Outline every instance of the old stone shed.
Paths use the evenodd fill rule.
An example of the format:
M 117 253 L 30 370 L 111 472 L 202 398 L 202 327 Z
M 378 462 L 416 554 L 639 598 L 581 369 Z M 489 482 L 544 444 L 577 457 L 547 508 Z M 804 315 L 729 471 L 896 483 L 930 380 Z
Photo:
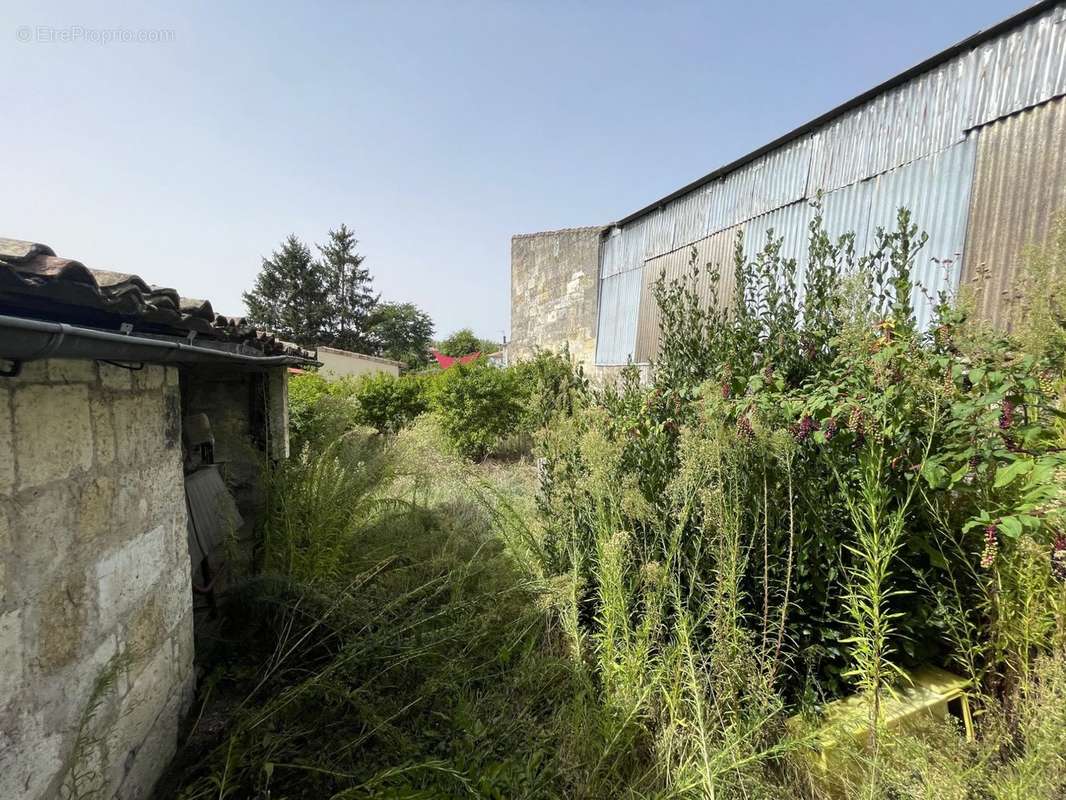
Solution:
M 263 497 L 259 475 L 264 462 L 287 456 L 287 368 L 309 363 L 309 355 L 213 311 L 208 302 L 182 298 L 173 290 L 150 286 L 136 276 L 89 269 L 38 244 L 0 238 L 0 798 L 113 797 L 146 798 L 176 749 L 178 725 L 193 696 L 194 598 L 191 581 L 202 563 L 191 564 L 187 479 L 213 470 L 222 476 L 214 496 L 235 498 L 247 530 Z M 195 420 L 197 437 L 183 436 L 183 420 Z

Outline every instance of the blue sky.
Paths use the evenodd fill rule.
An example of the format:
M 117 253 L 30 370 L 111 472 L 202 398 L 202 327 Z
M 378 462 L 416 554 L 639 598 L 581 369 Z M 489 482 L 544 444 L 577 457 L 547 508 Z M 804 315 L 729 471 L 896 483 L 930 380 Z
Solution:
M 466 324 L 494 339 L 508 330 L 510 235 L 517 233 L 611 222 L 780 135 L 956 41 L 1025 7 L 1024 0 L 925 0 L 798 2 L 423 2 L 166 4 L 152 10 L 129 4 L 6 3 L 0 32 L 0 100 L 7 116 L 0 130 L 5 185 L 0 195 L 0 235 L 40 241 L 92 267 L 139 273 L 145 280 L 212 300 L 218 311 L 236 314 L 263 258 L 291 231 L 313 243 L 343 221 L 354 229 L 383 298 L 415 302 L 432 315 L 442 336 Z M 168 42 L 100 42 L 101 30 L 170 31 Z M 79 41 L 38 41 L 68 34 Z

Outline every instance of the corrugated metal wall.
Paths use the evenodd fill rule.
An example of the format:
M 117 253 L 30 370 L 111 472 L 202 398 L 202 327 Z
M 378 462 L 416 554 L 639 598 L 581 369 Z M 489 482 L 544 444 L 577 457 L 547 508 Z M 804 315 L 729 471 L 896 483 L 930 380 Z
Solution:
M 725 307 L 732 301 L 734 289 L 734 252 L 737 234 L 742 231 L 740 225 L 719 232 L 679 249 L 647 261 L 642 272 L 642 286 L 639 304 L 639 331 L 634 358 L 635 362 L 647 362 L 657 356 L 659 344 L 659 309 L 654 297 L 654 284 L 664 272 L 668 282 L 689 274 L 695 249 L 695 262 L 701 269 L 696 289 L 705 307 L 717 306 Z M 708 277 L 708 266 L 717 266 L 720 275 L 716 290 L 712 293 L 712 282 Z
M 623 365 L 634 358 L 643 269 L 638 268 L 615 274 L 602 280 L 600 286 L 596 357 L 597 365 Z
M 873 248 L 876 228 L 895 229 L 898 210 L 903 205 L 912 211 L 912 222 L 928 235 L 928 242 L 916 255 L 913 265 L 912 279 L 915 285 L 912 301 L 919 326 L 925 329 L 931 322 L 940 291 L 953 295 L 958 286 L 962 253 L 964 248 L 969 197 L 974 171 L 975 139 L 972 135 L 959 144 L 874 178 L 865 253 Z
M 811 210 L 808 203 L 822 193 L 826 228 L 835 235 L 854 229 L 857 249 L 861 254 L 878 226 L 892 227 L 898 206 L 906 205 L 930 238 L 915 267 L 929 295 L 916 290 L 915 305 L 923 325 L 929 321 L 937 290 L 956 290 L 967 231 L 967 213 L 978 148 L 986 161 L 980 126 L 1066 93 L 1066 3 L 1062 3 L 1017 27 L 887 91 L 765 155 L 611 232 L 601 251 L 601 299 L 597 361 L 602 364 L 624 363 L 629 354 L 646 361 L 657 350 L 658 316 L 649 289 L 662 266 L 687 265 L 689 248 L 742 225 L 749 250 L 762 246 L 767 229 L 786 236 L 786 250 L 803 264 Z M 987 199 L 981 213 L 994 214 L 994 198 Z M 1049 122 L 1062 135 L 1062 121 Z M 616 278 L 629 270 L 638 277 Z
M 1066 211 L 1066 98 L 1061 98 L 991 124 L 979 131 L 976 169 L 962 280 L 974 289 L 979 311 L 986 319 L 1008 327 L 1015 305 L 1015 283 L 1025 247 L 1045 241 L 1050 223 L 1049 210 Z

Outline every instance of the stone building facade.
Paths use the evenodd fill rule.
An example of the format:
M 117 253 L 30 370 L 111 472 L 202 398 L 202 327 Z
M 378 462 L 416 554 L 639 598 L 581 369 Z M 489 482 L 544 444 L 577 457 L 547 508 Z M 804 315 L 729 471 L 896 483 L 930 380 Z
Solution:
M 206 540 L 195 521 L 212 521 L 212 509 L 190 503 L 187 485 L 206 470 L 219 472 L 214 496 L 240 509 L 225 536 L 235 535 L 246 556 L 254 546 L 248 535 L 265 498 L 262 467 L 287 455 L 287 379 L 289 367 L 316 363 L 309 355 L 235 320 L 214 315 L 208 302 L 181 298 L 174 290 L 151 287 L 137 276 L 93 271 L 38 244 L 0 239 L 0 799 L 43 800 L 90 797 L 141 800 L 149 798 L 178 746 L 179 723 L 193 700 L 195 630 L 219 583 L 194 588 L 193 567 L 203 576 L 207 562 L 224 579 L 222 550 L 219 536 Z M 190 543 L 196 542 L 198 561 L 192 564 Z
M 511 250 L 511 339 L 507 347 L 507 359 L 511 362 L 529 357 L 539 348 L 557 351 L 566 346 L 574 360 L 587 368 L 593 366 L 595 359 L 599 250 L 602 227 L 587 227 L 513 236 Z
M 89 361 L 52 360 L 26 363 L 20 375 L 0 381 L 0 535 L 4 558 L 0 565 L 0 798 L 39 798 L 94 792 L 100 797 L 145 798 L 175 750 L 179 720 L 191 701 L 193 690 L 193 614 L 183 486 L 178 369 L 149 364 L 136 371 Z

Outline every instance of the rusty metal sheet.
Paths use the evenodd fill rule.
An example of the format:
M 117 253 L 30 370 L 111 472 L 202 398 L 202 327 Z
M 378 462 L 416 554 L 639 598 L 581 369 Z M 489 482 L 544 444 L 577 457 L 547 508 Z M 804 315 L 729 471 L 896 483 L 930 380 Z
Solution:
M 648 363 L 658 357 L 660 326 L 659 310 L 654 295 L 654 284 L 663 273 L 668 281 L 679 278 L 688 273 L 694 261 L 701 268 L 696 287 L 702 306 L 706 308 L 713 306 L 724 308 L 732 304 L 735 281 L 734 266 L 734 250 L 737 236 L 742 226 L 735 226 L 706 237 L 687 246 L 647 261 L 644 266 L 642 279 L 637 340 L 634 360 L 639 363 Z M 717 266 L 720 279 L 715 287 L 708 276 L 708 265 Z
M 1066 4 L 1060 4 L 1010 32 L 979 45 L 971 54 L 973 79 L 972 97 L 966 127 L 970 128 L 985 124 L 1066 93 Z
M 1066 97 L 986 126 L 978 132 L 976 168 L 963 269 L 963 284 L 973 291 L 981 316 L 1007 329 L 1017 305 L 1015 288 L 1024 250 L 1028 245 L 1039 244 L 1046 239 L 1054 213 L 1066 210 Z

